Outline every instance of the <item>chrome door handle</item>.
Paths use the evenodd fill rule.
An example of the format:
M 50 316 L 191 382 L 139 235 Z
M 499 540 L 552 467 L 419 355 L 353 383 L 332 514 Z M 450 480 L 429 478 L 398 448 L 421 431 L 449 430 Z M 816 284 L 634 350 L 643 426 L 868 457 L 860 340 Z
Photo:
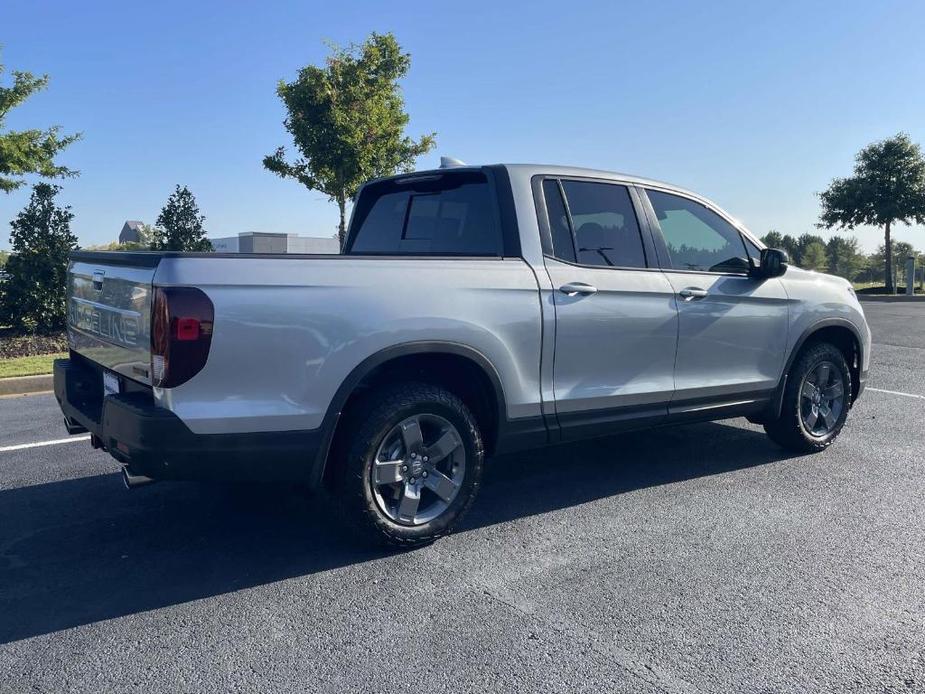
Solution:
M 693 287 L 689 287 L 679 291 L 679 296 L 686 301 L 690 301 L 694 299 L 703 298 L 707 296 L 708 292 L 704 289 Z
M 582 282 L 572 282 L 560 286 L 559 291 L 569 296 L 574 296 L 578 294 L 585 295 L 595 294 L 598 291 L 596 287 Z

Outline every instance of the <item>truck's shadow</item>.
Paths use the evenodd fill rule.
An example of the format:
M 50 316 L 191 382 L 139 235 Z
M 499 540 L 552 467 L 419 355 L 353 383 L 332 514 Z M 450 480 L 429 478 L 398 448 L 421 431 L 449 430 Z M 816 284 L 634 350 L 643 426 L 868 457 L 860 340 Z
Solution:
M 0 643 L 251 587 L 381 557 L 384 553 L 362 548 L 327 515 L 332 511 L 291 488 L 164 483 L 126 493 L 115 473 L 0 491 Z M 479 498 L 460 532 L 545 512 L 636 489 L 755 466 L 783 459 L 786 455 L 755 431 L 714 423 L 623 436 L 543 450 L 490 461 Z

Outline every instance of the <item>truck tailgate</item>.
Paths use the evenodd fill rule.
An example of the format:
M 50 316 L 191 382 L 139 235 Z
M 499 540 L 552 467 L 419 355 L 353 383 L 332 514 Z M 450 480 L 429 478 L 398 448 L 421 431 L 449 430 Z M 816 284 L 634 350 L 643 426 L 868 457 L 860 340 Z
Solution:
M 73 253 L 68 268 L 67 293 L 67 318 L 69 343 L 72 350 L 104 367 L 141 383 L 150 384 L 150 332 L 153 277 L 159 260 L 158 254 L 88 253 Z

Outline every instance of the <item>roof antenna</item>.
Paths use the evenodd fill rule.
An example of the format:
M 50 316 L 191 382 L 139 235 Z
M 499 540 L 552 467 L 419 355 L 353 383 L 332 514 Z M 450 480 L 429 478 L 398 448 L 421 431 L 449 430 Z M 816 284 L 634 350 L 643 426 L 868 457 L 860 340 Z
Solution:
M 441 156 L 440 159 L 440 167 L 438 167 L 442 169 L 451 168 L 462 167 L 466 166 L 465 162 L 453 157 Z

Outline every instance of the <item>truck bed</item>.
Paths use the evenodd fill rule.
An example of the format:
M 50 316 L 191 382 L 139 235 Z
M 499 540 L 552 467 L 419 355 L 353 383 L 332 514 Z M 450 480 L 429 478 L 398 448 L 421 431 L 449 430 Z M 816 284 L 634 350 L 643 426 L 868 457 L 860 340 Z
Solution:
M 194 287 L 205 293 L 214 306 L 214 331 L 206 364 L 192 380 L 175 388 L 153 389 L 157 404 L 179 415 L 193 432 L 201 434 L 314 429 L 319 426 L 336 392 L 357 365 L 385 348 L 437 342 L 469 345 L 498 368 L 510 416 L 539 416 L 539 370 L 542 341 L 542 314 L 536 276 L 522 258 L 409 257 L 333 255 L 288 255 L 151 252 L 75 252 L 69 274 L 69 319 L 73 351 L 111 371 L 142 384 L 151 384 L 150 350 L 152 289 L 156 287 Z M 105 327 L 119 321 L 112 316 L 129 316 L 131 340 Z M 103 292 L 92 289 L 93 272 L 103 271 Z M 72 305 L 88 306 L 81 317 Z

